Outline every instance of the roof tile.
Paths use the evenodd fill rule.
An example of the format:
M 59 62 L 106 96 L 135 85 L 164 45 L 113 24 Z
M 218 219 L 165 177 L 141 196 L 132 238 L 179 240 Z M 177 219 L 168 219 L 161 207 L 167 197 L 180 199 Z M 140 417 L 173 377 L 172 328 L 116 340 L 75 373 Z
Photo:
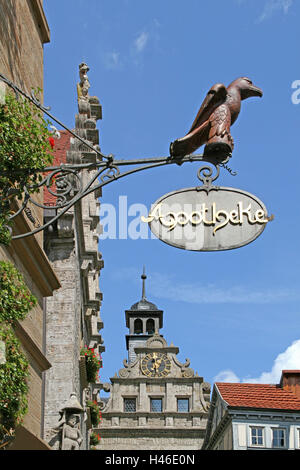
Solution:
M 290 410 L 300 411 L 300 399 L 295 394 L 290 391 L 282 389 L 279 385 L 243 383 L 223 383 L 217 382 L 216 385 L 222 397 L 227 403 L 229 406 L 236 407 L 258 408 Z

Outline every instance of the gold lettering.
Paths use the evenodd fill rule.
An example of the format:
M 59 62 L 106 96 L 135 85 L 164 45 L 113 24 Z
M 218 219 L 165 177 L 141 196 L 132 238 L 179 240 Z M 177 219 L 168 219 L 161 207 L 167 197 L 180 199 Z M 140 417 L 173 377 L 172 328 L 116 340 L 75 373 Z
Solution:
M 238 205 L 240 217 L 240 223 L 243 223 L 243 215 L 245 215 L 248 217 L 248 221 L 250 224 L 254 224 L 256 221 L 256 220 L 251 218 L 251 212 L 250 214 L 251 208 L 251 202 L 249 205 L 247 208 L 248 209 L 243 209 L 243 203 L 241 202 L 239 202 Z
M 223 227 L 227 225 L 229 221 L 229 216 L 228 212 L 224 210 L 217 211 L 216 218 L 219 222 L 221 217 L 222 218 L 223 215 L 225 218 L 224 222 L 218 225 L 213 231 L 213 235 L 215 235 L 216 231 Z
M 189 216 L 184 212 L 181 212 L 177 213 L 177 223 L 182 226 L 187 224 L 189 220 Z M 183 220 L 179 220 L 182 218 L 183 218 Z
M 192 225 L 197 225 L 201 223 L 202 223 L 203 219 L 202 214 L 199 212 L 195 211 L 193 212 L 192 212 L 190 216 L 190 220 Z M 194 217 L 198 217 L 199 218 L 198 221 L 194 220 Z
M 178 221 L 177 213 L 176 215 L 174 212 L 170 212 L 162 216 L 159 217 L 161 224 L 168 228 L 171 230 L 177 225 Z M 171 220 L 167 221 L 168 216 Z
M 239 214 L 237 210 L 232 210 L 229 215 L 230 222 L 233 224 L 240 224 Z
M 203 214 L 203 221 L 205 225 L 213 225 L 217 222 L 214 220 L 210 220 L 212 221 L 206 220 L 206 212 L 208 212 L 208 207 L 207 209 L 204 203 L 203 205 L 203 210 L 202 208 Z M 216 216 L 215 217 L 216 219 Z
M 257 210 L 255 214 L 255 218 L 257 223 L 266 223 L 270 220 L 265 218 L 265 214 L 263 210 Z
M 161 212 L 161 204 L 158 204 L 151 213 L 149 213 L 148 217 L 141 216 L 141 220 L 144 222 L 148 223 L 153 221 L 153 219 L 157 220 L 161 218 L 162 217 Z M 159 214 L 156 214 L 157 213 Z
M 273 219 L 270 217 L 266 217 L 264 210 L 260 209 L 256 210 L 254 214 L 251 214 L 251 202 L 246 209 L 244 208 L 242 200 L 237 203 L 237 209 L 234 209 L 229 212 L 222 210 L 217 211 L 216 205 L 215 201 L 211 204 L 211 220 L 207 220 L 206 216 L 209 211 L 205 203 L 201 204 L 199 211 L 194 211 L 189 214 L 183 211 L 177 213 L 172 211 L 162 214 L 161 203 L 154 207 L 147 217 L 142 216 L 141 221 L 149 223 L 155 220 L 159 220 L 161 224 L 171 230 L 173 230 L 177 225 L 184 226 L 190 223 L 195 226 L 202 223 L 207 226 L 210 225 L 216 225 L 217 222 L 221 222 L 213 229 L 213 236 L 220 229 L 226 226 L 229 222 L 234 225 L 243 224 L 245 215 L 249 224 L 256 224 L 254 223 L 264 224 Z

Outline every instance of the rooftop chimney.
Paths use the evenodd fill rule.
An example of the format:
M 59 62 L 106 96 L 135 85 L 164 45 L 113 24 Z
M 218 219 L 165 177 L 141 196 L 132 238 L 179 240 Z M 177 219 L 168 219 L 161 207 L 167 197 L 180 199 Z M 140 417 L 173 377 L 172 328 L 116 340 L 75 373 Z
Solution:
M 300 397 L 300 370 L 283 370 L 280 382 L 280 387 L 295 394 L 299 399 Z

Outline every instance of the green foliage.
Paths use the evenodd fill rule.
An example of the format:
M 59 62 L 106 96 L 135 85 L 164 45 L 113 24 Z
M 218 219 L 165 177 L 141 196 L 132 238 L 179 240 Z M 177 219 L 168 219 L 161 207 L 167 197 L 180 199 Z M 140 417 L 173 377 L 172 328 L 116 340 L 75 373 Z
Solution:
M 87 405 L 90 409 L 91 415 L 91 421 L 93 426 L 98 426 L 102 420 L 102 415 L 99 407 L 96 401 L 87 401 Z
M 23 320 L 28 312 L 36 303 L 36 298 L 31 293 L 25 283 L 23 277 L 20 272 L 16 269 L 12 263 L 3 261 L 0 261 L 0 322 L 5 321 L 12 324 L 16 320 Z
M 26 356 L 22 353 L 19 341 L 17 340 L 13 331 L 10 325 L 1 323 L 0 328 L 0 340 L 4 341 L 6 345 L 6 364 L 0 364 L 0 442 L 3 441 L 8 434 L 12 435 L 16 426 L 21 423 L 23 418 L 27 411 L 27 400 L 28 386 L 26 380 L 28 376 L 28 362 Z
M 0 341 L 5 342 L 6 358 L 6 362 L 0 365 L 0 448 L 7 446 L 13 436 L 16 426 L 22 422 L 23 417 L 27 411 L 27 399 L 28 387 L 26 379 L 28 376 L 28 361 L 21 349 L 20 343 L 14 334 L 13 327 L 14 322 L 18 320 L 23 320 L 28 312 L 36 303 L 36 299 L 31 293 L 25 283 L 22 275 L 11 262 L 0 261 Z
M 92 432 L 90 435 L 90 445 L 94 446 L 98 444 L 100 441 L 100 435 L 95 433 L 96 432 Z
M 1 213 L 0 215 L 0 243 L 1 243 L 6 246 L 7 246 L 10 244 L 11 240 L 11 234 L 9 228 L 10 225 L 11 227 L 11 222 L 7 220 L 7 216 L 1 216 Z M 1 207 L 1 203 L 0 201 L 0 205 Z
M 25 184 L 30 193 L 34 193 L 38 191 L 38 182 L 42 180 L 42 175 L 36 171 L 41 170 L 51 163 L 53 159 L 50 142 L 51 133 L 48 128 L 49 122 L 44 120 L 41 111 L 29 101 L 21 98 L 17 100 L 14 95 L 7 93 L 5 100 L 5 104 L 0 104 L 0 216 L 0 243 L 8 244 L 10 240 L 9 231 L 5 228 L 10 214 L 9 200 L 14 197 L 21 198 Z
M 95 353 L 94 349 L 85 347 L 81 349 L 81 355 L 86 357 L 86 362 L 87 378 L 88 382 L 96 382 L 99 370 L 101 366 L 101 363 Z

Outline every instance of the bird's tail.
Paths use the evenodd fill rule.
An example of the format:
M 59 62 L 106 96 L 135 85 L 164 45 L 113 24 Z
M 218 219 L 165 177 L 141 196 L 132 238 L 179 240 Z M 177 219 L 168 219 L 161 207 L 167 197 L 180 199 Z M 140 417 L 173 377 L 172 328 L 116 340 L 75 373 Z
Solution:
M 174 157 L 184 156 L 192 153 L 207 141 L 208 131 L 208 120 L 198 127 L 191 132 L 187 134 L 183 137 L 174 141 L 170 145 L 170 155 Z

